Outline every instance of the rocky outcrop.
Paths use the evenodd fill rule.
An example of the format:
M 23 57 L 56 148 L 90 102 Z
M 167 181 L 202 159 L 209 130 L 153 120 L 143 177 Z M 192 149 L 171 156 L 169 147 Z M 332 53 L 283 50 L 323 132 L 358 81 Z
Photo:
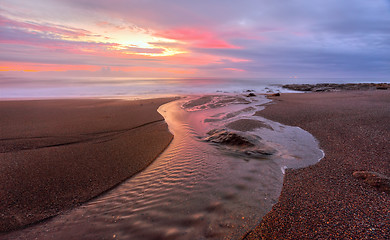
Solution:
M 244 136 L 238 133 L 229 131 L 225 129 L 214 129 L 207 133 L 209 136 L 202 139 L 205 141 L 214 143 L 227 153 L 238 155 L 241 155 L 247 157 L 259 159 L 264 159 L 268 156 L 273 155 L 276 151 L 276 150 L 260 142 L 260 139 L 253 136 Z
M 267 97 L 276 97 L 281 96 L 280 93 L 269 93 L 271 94 L 266 94 Z
M 220 144 L 225 145 L 235 146 L 242 147 L 251 147 L 256 146 L 244 137 L 237 134 L 237 133 L 226 131 L 228 130 L 223 129 L 217 130 L 219 129 L 215 129 L 210 131 L 206 134 L 211 135 L 203 139 L 206 141 Z
M 367 83 L 345 84 L 325 83 L 321 83 L 319 84 L 290 84 L 284 85 L 281 87 L 286 88 L 292 90 L 298 91 L 315 92 L 325 92 L 334 91 L 355 90 L 374 90 L 378 89 L 381 90 L 385 90 L 390 89 L 390 84 L 388 83 Z
M 355 171 L 353 174 L 354 177 L 362 180 L 366 183 L 372 186 L 377 188 L 379 190 L 388 193 L 390 193 L 390 178 L 382 174 L 376 172 L 368 171 Z

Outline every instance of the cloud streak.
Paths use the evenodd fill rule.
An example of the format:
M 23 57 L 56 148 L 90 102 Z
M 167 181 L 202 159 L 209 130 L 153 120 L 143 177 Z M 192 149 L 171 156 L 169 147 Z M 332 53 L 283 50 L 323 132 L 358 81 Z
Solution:
M 231 48 L 235 49 L 240 48 L 229 43 L 222 39 L 220 39 L 212 33 L 202 30 L 191 28 L 180 28 L 176 29 L 171 29 L 160 32 L 154 35 L 173 40 L 177 40 L 196 48 Z

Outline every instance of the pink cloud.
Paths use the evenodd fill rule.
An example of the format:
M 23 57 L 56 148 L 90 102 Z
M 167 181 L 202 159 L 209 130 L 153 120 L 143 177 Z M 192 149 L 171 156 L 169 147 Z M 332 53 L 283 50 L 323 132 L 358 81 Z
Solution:
M 94 36 L 91 32 L 81 29 L 73 28 L 65 26 L 49 24 L 45 25 L 33 22 L 24 22 L 15 20 L 0 16 L 0 29 L 2 32 L 2 36 L 0 39 L 0 44 L 6 44 L 30 46 L 34 46 L 44 48 L 54 52 L 64 52 L 74 54 L 105 55 L 110 52 L 112 48 L 117 46 L 120 44 L 89 41 L 70 40 L 69 38 L 76 38 L 84 36 Z M 139 48 L 135 50 L 141 51 Z
M 141 48 L 134 46 L 123 46 L 117 43 L 113 43 L 90 41 L 79 41 L 74 39 L 83 36 L 94 36 L 93 33 L 86 30 L 51 24 L 45 25 L 33 22 L 24 22 L 15 20 L 0 16 L 0 29 L 4 30 L 0 39 L 0 43 L 7 44 L 36 46 L 48 49 L 49 50 L 59 52 L 59 51 L 74 54 L 81 54 L 107 56 L 124 57 L 129 58 L 131 54 L 136 54 L 138 59 L 140 54 L 161 54 L 165 51 L 164 48 L 157 47 L 153 48 Z M 100 22 L 99 25 L 106 25 L 110 27 L 115 26 L 107 22 Z M 120 50 L 115 47 L 121 46 Z
M 144 73 L 151 72 L 161 72 L 179 74 L 184 74 L 186 75 L 191 74 L 195 74 L 197 70 L 196 68 L 185 69 L 181 68 L 165 67 L 156 67 L 140 66 L 136 66 L 134 67 L 114 67 L 110 68 L 114 71 L 131 72 L 146 72 Z
M 119 44 L 111 43 L 92 42 L 78 41 L 70 41 L 66 40 L 45 38 L 44 34 L 40 33 L 29 32 L 21 31 L 14 31 L 12 36 L 4 35 L 0 40 L 0 44 L 7 44 L 18 45 L 33 46 L 40 47 L 51 51 L 60 52 L 64 52 L 74 54 L 85 54 L 92 55 L 107 54 L 108 49 L 112 47 L 117 46 Z
M 266 37 L 259 35 L 259 33 L 250 31 L 249 33 L 248 31 L 236 30 L 232 29 L 232 30 L 225 31 L 222 35 L 224 37 L 231 38 L 252 40 L 265 41 L 267 40 Z
M 154 48 L 142 48 L 132 45 L 123 45 L 116 43 L 109 43 L 93 41 L 81 41 L 76 38 L 83 36 L 94 36 L 92 32 L 86 30 L 59 25 L 41 23 L 37 21 L 21 21 L 0 16 L 0 29 L 2 33 L 0 44 L 4 44 L 8 50 L 22 48 L 28 51 L 18 52 L 17 57 L 0 59 L 4 60 L 11 59 L 0 71 L 34 71 L 38 72 L 51 71 L 95 71 L 103 65 L 110 64 L 115 71 L 142 73 L 149 76 L 150 72 L 161 73 L 168 73 L 180 75 L 199 74 L 198 67 L 209 65 L 218 65 L 220 70 L 234 63 L 245 62 L 249 60 L 233 57 L 203 52 L 199 52 L 194 48 L 234 49 L 241 48 L 228 42 L 213 32 L 195 28 L 178 28 L 160 32 L 155 35 L 158 36 L 179 41 L 165 43 L 157 42 L 152 44 Z M 183 49 L 183 53 L 166 56 L 156 56 L 165 52 L 165 48 Z M 98 22 L 100 25 L 110 27 L 110 22 Z
M 105 21 L 98 21 L 100 22 L 96 22 L 96 25 L 100 27 L 114 28 L 119 30 L 123 30 L 127 28 L 124 26 L 118 25 Z
M 177 29 L 172 29 L 164 31 L 159 32 L 156 34 L 157 36 L 175 40 L 182 41 L 187 43 L 193 47 L 202 48 L 223 48 L 236 49 L 241 48 L 229 43 L 222 39 L 219 39 L 216 35 L 211 32 L 203 30 L 192 28 L 175 28 Z
M 127 47 L 126 46 L 125 51 L 128 51 L 132 53 L 150 54 L 162 54 L 165 50 L 162 48 L 144 48 L 134 47 L 130 46 L 132 47 Z
M 32 22 L 26 22 L 18 21 L 7 18 L 0 16 L 0 26 L 5 26 L 11 28 L 15 28 L 22 29 L 30 31 L 35 31 L 54 34 L 66 37 L 71 37 L 75 38 L 87 36 L 92 36 L 93 34 L 87 30 L 69 27 L 60 25 L 48 24 L 43 24 Z
M 237 72 L 245 72 L 245 70 L 236 68 L 224 68 L 225 70 Z
M 0 61 L 0 72 L 5 71 L 21 71 L 30 72 L 51 71 L 55 71 L 60 72 L 73 70 L 74 71 L 78 70 L 78 71 L 82 70 L 87 71 L 95 71 L 99 70 L 99 66 L 86 65 L 64 64 L 50 64 L 42 63 L 20 62 L 17 63 L 13 62 L 8 62 Z

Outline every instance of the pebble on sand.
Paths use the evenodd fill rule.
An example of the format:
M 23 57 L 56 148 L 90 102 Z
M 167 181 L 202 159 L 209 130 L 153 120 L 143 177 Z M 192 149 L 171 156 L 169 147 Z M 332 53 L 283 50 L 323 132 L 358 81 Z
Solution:
M 377 188 L 379 190 L 388 193 L 390 193 L 390 178 L 382 174 L 376 172 L 368 171 L 355 171 L 353 174 L 354 177 L 360 179 L 361 179 L 366 183 L 372 186 Z

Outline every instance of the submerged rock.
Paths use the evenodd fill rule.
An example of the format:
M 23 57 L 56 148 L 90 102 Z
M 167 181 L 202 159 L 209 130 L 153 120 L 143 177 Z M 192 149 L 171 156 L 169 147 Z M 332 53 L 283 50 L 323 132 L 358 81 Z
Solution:
M 253 107 L 248 107 L 241 110 L 235 112 L 225 113 L 221 113 L 217 114 L 205 119 L 204 122 L 214 122 L 218 121 L 225 120 L 235 117 L 241 114 L 242 113 L 254 111 L 257 110 Z
M 210 131 L 206 134 L 211 135 L 207 137 L 203 140 L 210 142 L 217 143 L 225 145 L 238 146 L 247 146 L 251 147 L 255 145 L 242 136 L 241 136 L 236 133 L 227 131 L 228 130 L 223 129 L 221 130 L 215 129 Z
M 259 128 L 266 128 L 272 130 L 273 130 L 273 128 L 267 124 L 261 121 L 250 119 L 240 119 L 233 122 L 228 123 L 226 126 L 228 128 L 240 131 L 252 131 Z
M 186 108 L 192 108 L 194 107 L 203 105 L 208 103 L 212 101 L 213 97 L 216 97 L 215 96 L 210 96 L 212 95 L 208 96 L 203 96 L 199 98 L 195 99 L 185 103 L 184 105 L 183 103 L 183 107 Z
M 202 97 L 191 100 L 183 104 L 182 107 L 188 111 L 196 111 L 205 109 L 216 108 L 225 106 L 229 104 L 248 104 L 251 102 L 239 96 L 221 95 L 208 95 L 206 96 L 202 96 Z
M 276 150 L 260 142 L 260 138 L 253 136 L 243 136 L 238 133 L 229 131 L 225 129 L 215 129 L 206 133 L 210 136 L 204 138 L 203 141 L 211 142 L 217 144 L 221 148 L 229 153 L 234 154 L 240 154 L 247 157 L 264 159 L 265 158 L 276 153 Z
M 235 117 L 241 114 L 242 113 L 246 112 L 250 112 L 256 110 L 254 107 L 248 107 L 239 111 L 229 113 L 224 116 L 226 117 L 223 117 L 223 121 L 224 120 Z
M 377 188 L 379 190 L 388 193 L 390 193 L 390 179 L 389 177 L 379 173 L 370 171 L 355 171 L 353 174 L 354 177 L 360 179 L 361 179 L 368 184 L 372 186 Z

